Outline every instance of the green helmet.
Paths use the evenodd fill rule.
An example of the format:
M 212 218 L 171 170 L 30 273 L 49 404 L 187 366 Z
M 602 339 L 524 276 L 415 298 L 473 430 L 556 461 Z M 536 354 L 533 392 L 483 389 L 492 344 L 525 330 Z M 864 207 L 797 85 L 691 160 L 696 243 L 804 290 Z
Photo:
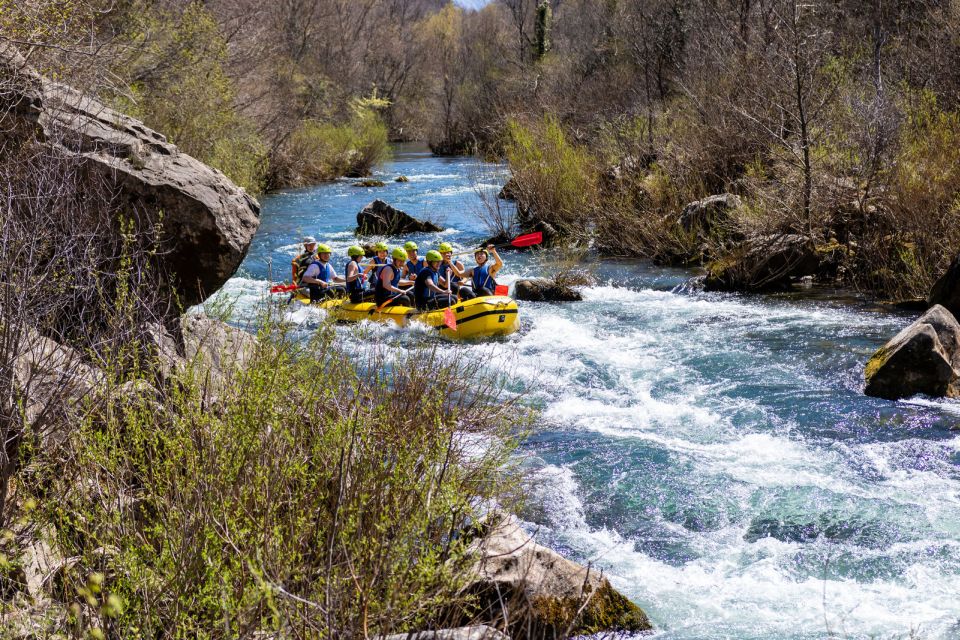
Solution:
M 429 250 L 426 255 L 426 262 L 438 262 L 443 260 L 441 253 L 435 250 Z
M 357 245 L 353 245 L 348 248 L 347 253 L 349 257 L 365 256 L 363 248 Z
M 383 242 L 376 242 L 373 247 L 375 251 L 389 251 L 389 248 L 387 244 Z
M 407 251 L 411 251 L 416 250 L 418 249 L 418 245 L 414 242 L 413 241 L 409 241 L 405 243 L 403 248 Z
M 444 242 L 439 245 L 438 249 L 440 253 L 452 252 L 454 250 L 453 249 L 452 245 L 446 242 Z
M 405 260 L 407 257 L 407 253 L 403 248 L 397 247 L 392 252 L 392 258 L 397 259 Z
M 319 244 L 317 247 L 316 251 L 318 254 L 325 253 L 332 253 L 332 250 L 328 245 L 324 244 Z
M 484 256 L 489 257 L 489 255 L 488 251 L 484 248 L 479 248 L 474 251 L 474 256 L 475 256 L 482 253 Z

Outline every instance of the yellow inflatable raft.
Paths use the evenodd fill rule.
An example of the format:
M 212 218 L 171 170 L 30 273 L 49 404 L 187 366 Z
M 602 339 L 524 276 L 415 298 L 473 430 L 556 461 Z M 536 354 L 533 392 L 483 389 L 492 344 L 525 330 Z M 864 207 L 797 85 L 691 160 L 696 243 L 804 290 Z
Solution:
M 456 330 L 451 329 L 445 322 L 446 309 L 422 312 L 410 307 L 390 305 L 379 311 L 373 302 L 354 303 L 344 300 L 326 300 L 315 304 L 328 310 L 336 320 L 346 322 L 358 322 L 364 320 L 383 322 L 393 322 L 403 327 L 414 321 L 434 328 L 444 337 L 457 340 L 493 337 L 511 334 L 519 328 L 518 304 L 509 296 L 486 296 L 460 302 L 450 308 L 456 321 Z M 309 305 L 308 297 L 298 295 L 295 299 Z

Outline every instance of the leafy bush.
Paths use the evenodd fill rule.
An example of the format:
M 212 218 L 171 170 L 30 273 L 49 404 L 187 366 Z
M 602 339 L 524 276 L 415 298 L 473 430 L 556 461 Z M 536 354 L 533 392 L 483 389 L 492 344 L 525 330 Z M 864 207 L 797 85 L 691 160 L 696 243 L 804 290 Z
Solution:
M 598 204 L 599 186 L 599 174 L 593 157 L 589 151 L 570 142 L 557 118 L 547 115 L 540 121 L 527 126 L 514 118 L 508 122 L 504 151 L 514 177 L 516 198 L 521 211 L 520 221 L 522 226 L 525 217 L 550 224 L 562 235 L 570 236 L 585 232 Z
M 367 99 L 355 102 L 352 117 L 344 124 L 308 120 L 301 123 L 274 160 L 270 183 L 276 186 L 301 185 L 335 179 L 342 176 L 359 177 L 369 175 L 373 167 L 386 159 L 389 153 L 388 130 L 377 111 L 377 103 Z
M 332 327 L 324 327 L 305 345 L 269 319 L 262 325 L 256 347 L 242 368 L 229 367 L 221 380 L 198 357 L 160 394 L 146 385 L 116 385 L 124 401 L 82 424 L 37 484 L 57 500 L 41 500 L 63 554 L 77 562 L 58 577 L 59 594 L 69 604 L 73 632 L 100 628 L 112 637 L 248 637 L 258 631 L 310 637 L 365 637 L 437 623 L 441 611 L 460 600 L 467 541 L 460 535 L 486 504 L 506 501 L 513 475 L 507 463 L 520 419 L 515 402 L 499 397 L 498 381 L 445 349 L 415 348 L 390 358 L 377 348 L 350 356 L 339 347 Z
M 955 255 L 960 242 L 960 113 L 941 109 L 935 97 L 927 91 L 906 95 L 903 120 L 898 146 L 885 193 L 877 199 L 877 205 L 863 211 L 864 227 L 855 273 L 857 285 L 898 297 L 925 297 L 933 282 Z
M 134 3 L 127 13 L 126 24 L 130 55 L 121 57 L 116 64 L 118 74 L 132 79 L 129 91 L 114 98 L 113 105 L 121 111 L 139 119 L 160 132 L 185 152 L 219 169 L 239 185 L 254 193 L 261 191 L 266 170 L 267 151 L 254 125 L 239 114 L 234 105 L 235 95 L 233 84 L 224 69 L 227 53 L 227 45 L 212 14 L 202 3 L 192 2 L 178 12 L 164 11 Z

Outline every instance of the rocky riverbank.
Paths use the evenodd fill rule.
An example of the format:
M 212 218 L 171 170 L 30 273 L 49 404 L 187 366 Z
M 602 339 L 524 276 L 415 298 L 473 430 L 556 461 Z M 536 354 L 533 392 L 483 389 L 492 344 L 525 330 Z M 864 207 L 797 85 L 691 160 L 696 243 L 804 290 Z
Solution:
M 557 637 L 583 632 L 650 629 L 646 616 L 598 574 L 538 545 L 510 519 L 498 517 L 472 529 L 468 548 L 453 544 L 448 531 L 461 527 L 474 499 L 492 500 L 508 448 L 492 444 L 489 457 L 466 456 L 459 448 L 462 419 L 477 433 L 506 444 L 510 422 L 496 403 L 473 403 L 448 412 L 440 398 L 460 397 L 464 370 L 439 368 L 428 393 L 419 378 L 394 377 L 377 398 L 368 398 L 358 369 L 320 334 L 307 346 L 286 339 L 282 323 L 266 320 L 257 326 L 259 337 L 205 316 L 179 312 L 215 292 L 240 264 L 259 222 L 259 204 L 216 171 L 192 159 L 151 129 L 31 70 L 17 51 L 5 46 L 2 61 L 4 143 L 38 151 L 78 170 L 77 198 L 99 199 L 113 211 L 136 210 L 145 223 L 161 228 L 154 247 L 129 259 L 158 274 L 149 308 L 141 306 L 126 287 L 140 275 L 118 258 L 111 286 L 102 290 L 112 306 L 84 307 L 81 297 L 71 311 L 130 334 L 108 349 L 94 350 L 82 336 L 7 324 L 5 333 L 18 332 L 21 347 L 8 354 L 24 422 L 17 438 L 30 445 L 19 453 L 29 465 L 29 483 L 10 469 L 14 491 L 5 497 L 7 523 L 16 522 L 13 538 L 2 543 L 7 565 L 2 575 L 5 622 L 22 637 L 71 631 L 98 637 L 125 637 L 134 629 L 212 632 L 222 618 L 285 638 L 284 626 L 299 623 L 320 630 L 326 619 L 301 607 L 323 597 L 327 617 L 336 606 L 342 625 L 358 623 L 368 634 L 369 602 L 383 602 L 376 629 L 413 631 L 447 623 L 483 625 L 515 637 Z M 378 556 L 365 546 L 382 544 L 378 531 L 389 531 L 391 570 L 357 565 Z M 431 426 L 409 442 L 387 433 L 381 419 L 391 402 L 404 407 L 404 416 L 392 420 L 404 435 Z M 372 580 L 368 590 L 335 602 L 319 585 L 336 583 L 338 594 L 359 578 Z M 159 579 L 194 602 L 181 607 L 154 588 Z M 124 225 L 101 228 L 103 242 L 123 242 Z M 367 494 L 398 496 L 398 505 L 371 505 Z M 373 207 L 391 228 L 402 212 Z M 363 414 L 364 435 L 339 427 Z M 209 580 L 220 582 L 217 599 L 204 601 Z M 310 456 L 323 464 L 303 463 L 298 454 L 327 442 Z M 381 474 L 383 456 L 393 460 L 394 476 Z M 259 556 L 273 544 L 284 551 L 275 559 Z M 259 612 L 268 600 L 275 615 L 265 621 Z M 255 591 L 253 604 L 240 595 Z M 337 404 L 349 397 L 352 408 Z

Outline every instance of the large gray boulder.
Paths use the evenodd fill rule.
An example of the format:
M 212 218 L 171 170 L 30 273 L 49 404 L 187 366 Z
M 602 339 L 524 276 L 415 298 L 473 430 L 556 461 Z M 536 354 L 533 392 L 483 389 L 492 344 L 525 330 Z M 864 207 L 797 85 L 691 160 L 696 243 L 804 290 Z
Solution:
M 677 222 L 686 232 L 699 231 L 703 235 L 709 235 L 716 226 L 724 224 L 729 220 L 731 212 L 741 206 L 741 201 L 738 195 L 727 193 L 710 196 L 701 200 L 692 202 L 685 206 Z
M 616 590 L 598 570 L 580 565 L 539 544 L 521 528 L 514 517 L 500 518 L 483 537 L 473 543 L 473 551 L 478 558 L 466 591 L 475 597 L 473 610 L 468 613 L 469 623 L 487 624 L 507 631 L 512 638 L 542 639 L 610 632 L 635 632 L 651 630 L 651 626 L 644 612 Z
M 960 325 L 951 313 L 943 306 L 935 305 L 917 320 L 899 333 L 872 356 L 865 368 L 865 395 L 894 400 L 919 394 L 937 397 L 960 397 L 960 386 L 958 382 L 958 369 L 960 365 Z
M 442 228 L 428 221 L 421 221 L 400 210 L 393 207 L 382 200 L 377 199 L 364 207 L 357 215 L 357 227 L 356 234 L 361 235 L 398 235 L 407 233 L 428 232 L 440 232 Z
M 789 288 L 792 279 L 813 274 L 819 269 L 820 258 L 812 241 L 805 236 L 794 234 L 777 234 L 751 238 L 708 265 L 708 273 L 704 281 L 704 289 L 710 291 L 744 291 L 755 292 Z
M 514 299 L 525 301 L 549 301 L 554 302 L 577 301 L 582 300 L 582 296 L 575 288 L 561 285 L 550 279 L 544 278 L 530 278 L 516 281 L 514 285 Z
M 943 306 L 956 317 L 960 315 L 960 254 L 952 262 L 945 273 L 934 283 L 926 302 L 931 306 L 939 304 Z
M 238 268 L 259 225 L 259 203 L 220 172 L 187 155 L 143 123 L 115 111 L 75 89 L 51 81 L 37 74 L 14 47 L 0 42 L 0 135 L 10 143 L 39 143 L 66 161 L 82 161 L 90 185 L 111 192 L 111 205 L 124 212 L 138 212 L 148 219 L 162 222 L 166 247 L 162 254 L 163 268 L 172 275 L 181 302 L 193 306 L 218 289 Z

